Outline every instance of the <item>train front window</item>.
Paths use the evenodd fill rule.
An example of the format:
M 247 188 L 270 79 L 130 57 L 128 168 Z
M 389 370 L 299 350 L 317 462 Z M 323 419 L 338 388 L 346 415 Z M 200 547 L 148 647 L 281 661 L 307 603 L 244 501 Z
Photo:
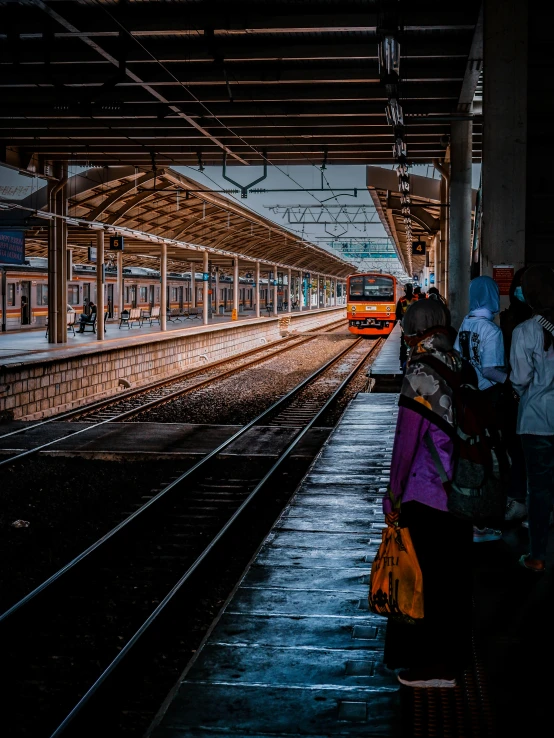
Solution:
M 352 301 L 377 302 L 394 302 L 394 284 L 392 278 L 376 275 L 370 275 L 368 276 L 358 276 L 350 278 L 350 282 L 349 299 Z

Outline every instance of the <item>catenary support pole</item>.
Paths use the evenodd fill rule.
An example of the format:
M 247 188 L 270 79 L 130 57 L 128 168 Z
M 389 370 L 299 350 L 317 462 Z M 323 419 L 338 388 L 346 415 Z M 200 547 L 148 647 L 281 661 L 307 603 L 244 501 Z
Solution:
M 97 322 L 96 326 L 97 340 L 104 340 L 104 314 L 105 310 L 104 291 L 104 231 L 97 231 L 96 238 L 96 282 L 97 304 Z
M 468 310 L 471 255 L 472 181 L 472 120 L 464 120 L 451 122 L 451 169 L 450 192 L 450 228 L 448 262 L 448 301 L 453 327 L 457 330 Z
M 167 331 L 167 312 L 168 308 L 167 293 L 167 243 L 161 244 L 160 261 L 161 288 L 160 303 L 160 323 L 161 331 Z

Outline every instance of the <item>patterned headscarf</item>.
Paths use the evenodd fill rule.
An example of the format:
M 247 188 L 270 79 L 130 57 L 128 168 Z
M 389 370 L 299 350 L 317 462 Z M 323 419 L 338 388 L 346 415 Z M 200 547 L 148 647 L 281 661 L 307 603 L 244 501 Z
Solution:
M 453 400 L 453 386 L 459 383 L 459 378 L 462 366 L 461 357 L 453 348 L 451 337 L 447 329 L 447 315 L 441 303 L 433 299 L 414 303 L 407 311 L 402 322 L 406 341 L 411 347 L 398 405 L 406 407 L 424 416 L 451 436 L 455 435 Z

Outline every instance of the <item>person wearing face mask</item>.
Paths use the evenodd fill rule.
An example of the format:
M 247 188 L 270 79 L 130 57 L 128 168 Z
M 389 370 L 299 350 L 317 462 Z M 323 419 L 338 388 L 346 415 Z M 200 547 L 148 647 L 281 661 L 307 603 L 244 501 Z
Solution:
M 500 408 L 500 421 L 507 451 L 511 462 L 510 486 L 507 493 L 508 497 L 505 520 L 511 522 L 520 521 L 527 516 L 526 496 L 527 492 L 527 481 L 524 455 L 520 437 L 516 432 L 519 398 L 515 392 L 507 392 Z M 516 327 L 532 317 L 532 310 L 525 300 L 522 287 L 522 279 L 528 267 L 524 267 L 515 272 L 509 291 L 510 306 L 500 313 L 499 321 L 503 336 L 506 359 L 506 365 L 510 368 L 509 359 L 513 332 Z
M 523 294 L 533 313 L 532 317 L 515 328 L 510 352 L 511 380 L 514 389 L 520 397 L 517 424 L 517 432 L 521 438 L 527 469 L 529 552 L 520 558 L 520 563 L 524 568 L 539 573 L 545 571 L 550 521 L 554 499 L 554 271 L 547 265 L 529 267 L 522 277 Z
M 470 312 L 464 317 L 453 347 L 475 368 L 478 381 L 478 389 L 486 394 L 495 414 L 495 424 L 499 432 L 498 408 L 502 405 L 503 394 L 501 389 L 505 386 L 510 387 L 506 366 L 502 331 L 494 321 L 494 317 L 498 314 L 500 307 L 499 286 L 490 276 L 480 276 L 470 281 L 469 294 Z M 487 525 L 482 528 L 474 527 L 474 542 L 485 542 L 499 540 L 502 536 L 502 530 Z M 490 525 L 493 521 L 487 521 Z

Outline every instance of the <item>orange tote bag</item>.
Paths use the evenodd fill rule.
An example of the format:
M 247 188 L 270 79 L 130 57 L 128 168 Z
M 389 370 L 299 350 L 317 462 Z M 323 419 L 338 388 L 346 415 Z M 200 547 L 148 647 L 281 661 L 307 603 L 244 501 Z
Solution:
M 372 612 L 407 623 L 414 623 L 421 620 L 424 615 L 423 583 L 421 570 L 408 528 L 395 524 L 386 526 L 382 533 L 382 540 L 371 567 L 369 594 L 369 608 Z

